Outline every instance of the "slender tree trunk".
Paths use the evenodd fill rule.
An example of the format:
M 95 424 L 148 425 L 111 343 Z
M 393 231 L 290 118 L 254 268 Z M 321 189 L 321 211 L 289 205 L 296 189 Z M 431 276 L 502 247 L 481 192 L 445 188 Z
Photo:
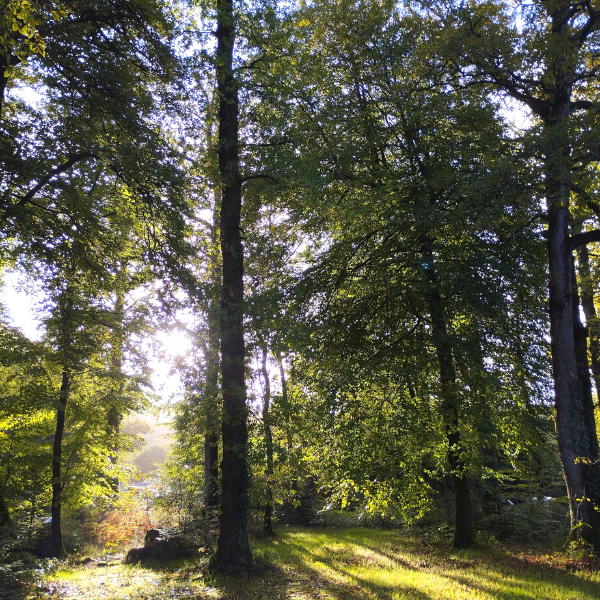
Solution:
M 109 409 L 107 415 L 107 429 L 110 436 L 116 438 L 119 434 L 122 417 L 118 409 L 114 404 Z M 109 459 L 114 468 L 118 463 L 118 447 L 115 442 L 110 450 Z M 115 499 L 119 493 L 120 483 L 118 477 L 113 476 L 110 482 L 110 486 L 114 495 Z
M 206 348 L 206 361 L 207 365 L 206 384 L 206 402 L 205 406 L 206 416 L 206 430 L 204 442 L 205 472 L 205 504 L 210 513 L 216 513 L 219 507 L 218 464 L 219 427 L 220 423 L 219 414 L 219 388 L 218 384 L 219 366 L 219 322 L 220 308 L 217 296 L 220 292 L 221 286 L 221 278 L 218 272 L 220 264 L 218 257 L 218 214 L 216 208 L 213 212 L 213 221 L 211 233 L 211 246 L 209 262 L 211 293 L 209 300 L 208 319 L 208 342 Z
M 222 432 L 223 454 L 221 465 L 221 496 L 220 529 L 215 556 L 212 564 L 218 571 L 231 572 L 245 570 L 252 560 L 248 537 L 247 521 L 249 479 L 247 461 L 247 416 L 244 358 L 243 301 L 243 251 L 240 226 L 241 220 L 242 191 L 239 167 L 239 118 L 238 92 L 233 69 L 233 56 L 235 37 L 235 22 L 232 0 L 217 0 L 217 42 L 216 65 L 219 99 L 219 141 L 218 154 L 221 188 L 220 238 L 221 242 L 223 281 L 221 303 L 221 363 L 223 406 Z
M 573 291 L 573 312 L 574 334 L 576 353 L 576 360 L 579 378 L 582 391 L 584 416 L 587 433 L 592 451 L 594 455 L 598 456 L 599 452 L 595 420 L 593 398 L 588 356 L 587 337 L 587 331 L 580 318 L 580 304 L 577 279 L 574 264 L 574 260 L 572 257 L 572 270 L 571 268 Z
M 0 52 L 0 120 L 2 120 L 2 116 L 6 89 L 8 80 L 6 76 L 6 72 L 11 62 L 8 54 L 4 52 Z
M 263 428 L 265 438 L 267 465 L 267 497 L 264 510 L 263 532 L 267 535 L 273 535 L 272 519 L 273 507 L 273 497 L 272 484 L 274 471 L 273 460 L 273 445 L 270 410 L 271 392 L 270 382 L 267 365 L 268 352 L 266 346 L 263 349 L 261 369 L 261 373 L 264 385 L 263 392 L 263 406 L 262 410 Z
M 204 445 L 205 459 L 205 504 L 207 509 L 212 513 L 219 507 L 219 497 L 218 474 L 219 467 L 218 458 L 218 450 L 219 434 L 213 431 L 205 433 Z
M 459 424 L 460 399 L 456 387 L 456 373 L 452 347 L 448 334 L 443 302 L 439 289 L 438 277 L 435 268 L 431 244 L 428 238 L 423 247 L 425 258 L 427 262 L 426 270 L 430 283 L 429 300 L 432 329 L 440 371 L 440 386 L 441 408 L 445 424 L 448 447 L 448 460 L 450 465 L 455 505 L 455 514 L 453 548 L 469 548 L 476 544 L 471 491 L 462 455 Z
M 118 287 L 115 308 L 116 324 L 113 334 L 113 348 L 112 365 L 117 382 L 118 400 L 120 401 L 124 391 L 122 365 L 123 367 L 124 325 L 125 295 L 121 286 Z M 107 433 L 116 440 L 118 438 L 122 416 L 117 402 L 109 407 L 107 415 Z M 109 456 L 112 465 L 116 467 L 118 460 L 118 445 L 115 440 Z M 112 477 L 111 486 L 114 496 L 118 496 L 120 484 L 118 477 Z M 123 282 L 123 272 L 122 270 L 117 273 L 117 285 Z
M 62 515 L 62 492 L 63 488 L 62 475 L 62 443 L 64 435 L 66 410 L 71 382 L 67 371 L 63 369 L 62 380 L 56 414 L 56 427 L 53 446 L 52 467 L 52 492 L 51 515 L 51 543 L 53 556 L 60 558 L 66 557 L 66 553 L 63 540 L 62 527 L 61 521 Z
M 10 514 L 4 495 L 3 491 L 0 491 L 0 527 L 2 527 L 10 524 Z
M 277 356 L 280 377 L 282 389 L 282 396 L 283 414 L 286 427 L 286 443 L 288 455 L 290 455 L 293 449 L 293 443 L 291 427 L 291 419 L 288 394 L 287 383 L 283 358 L 280 351 Z
M 288 464 L 290 464 L 293 451 L 293 441 L 290 406 L 288 392 L 287 381 L 283 359 L 280 351 L 277 357 L 282 390 L 282 403 L 285 426 L 286 445 L 288 460 Z M 298 511 L 293 502 L 299 498 L 298 480 L 294 473 L 289 481 L 290 498 L 294 499 L 290 502 L 286 502 L 285 511 L 289 514 L 293 515 L 293 519 L 295 522 L 298 516 Z
M 0 488 L 0 527 L 9 525 L 11 521 L 9 508 L 6 502 L 6 496 L 5 491 L 8 487 L 11 477 L 11 464 L 13 456 L 13 448 L 15 432 L 14 429 L 10 439 L 10 443 L 6 458 L 6 472 L 2 486 Z
M 588 333 L 589 342 L 588 342 L 591 361 L 591 366 L 597 398 L 600 399 L 600 322 L 597 315 L 594 303 L 594 289 L 589 257 L 589 253 L 586 245 L 582 245 L 578 250 L 578 256 L 580 280 L 581 300 L 581 305 L 585 315 Z

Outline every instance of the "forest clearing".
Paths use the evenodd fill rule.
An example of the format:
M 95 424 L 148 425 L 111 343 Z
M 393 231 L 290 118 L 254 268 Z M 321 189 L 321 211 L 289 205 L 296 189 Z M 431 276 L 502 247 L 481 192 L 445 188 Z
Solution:
M 9 593 L 61 598 L 128 595 L 132 597 L 231 597 L 598 598 L 600 538 L 600 0 L 0 0 L 0 576 Z M 157 373 L 178 382 L 169 393 Z
M 95 561 L 84 565 L 57 565 L 28 586 L 7 596 L 5 600 L 166 600 L 170 599 L 209 600 L 360 600 L 364 599 L 401 600 L 405 599 L 462 600 L 594 600 L 600 597 L 600 574 L 597 560 L 569 557 L 563 554 L 544 555 L 533 552 L 499 547 L 452 552 L 442 543 L 427 543 L 414 534 L 360 528 L 348 529 L 282 528 L 274 538 L 253 541 L 252 548 L 256 563 L 252 570 L 243 576 L 206 575 L 206 558 L 149 565 L 125 565 L 117 559 Z

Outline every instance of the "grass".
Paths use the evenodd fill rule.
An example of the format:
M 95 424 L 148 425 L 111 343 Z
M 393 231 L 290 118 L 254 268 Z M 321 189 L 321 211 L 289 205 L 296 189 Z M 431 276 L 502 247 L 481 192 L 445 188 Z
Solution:
M 151 567 L 131 566 L 116 562 L 64 567 L 42 576 L 36 584 L 16 591 L 12 598 L 32 600 L 157 600 L 161 599 L 268 600 L 288 599 L 293 600 L 424 599 L 439 600 L 462 599 L 510 600 L 546 599 L 595 600 L 600 598 L 600 573 L 596 569 L 598 563 L 572 559 L 562 555 L 545 555 L 511 552 L 497 547 L 454 553 L 439 546 L 428 545 L 405 533 L 365 529 L 325 530 L 280 528 L 276 539 L 255 541 L 253 545 L 256 567 L 252 573 L 241 577 L 206 576 L 203 559 Z

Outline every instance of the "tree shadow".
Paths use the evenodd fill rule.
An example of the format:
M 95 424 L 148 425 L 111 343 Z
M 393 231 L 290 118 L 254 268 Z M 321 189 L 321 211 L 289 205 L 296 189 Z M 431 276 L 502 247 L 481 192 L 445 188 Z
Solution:
M 378 584 L 357 575 L 349 570 L 348 565 L 343 565 L 343 557 L 336 558 L 334 550 L 331 556 L 325 556 L 311 551 L 301 544 L 286 540 L 287 547 L 293 550 L 294 561 L 299 571 L 295 575 L 302 574 L 312 583 L 318 583 L 331 596 L 340 600 L 345 600 L 353 598 L 364 598 L 365 591 L 383 600 L 391 600 L 399 591 L 398 586 L 391 584 Z M 414 586 L 404 585 L 401 589 L 404 593 L 417 600 L 434 600 L 432 596 Z M 310 564 L 311 562 L 323 564 L 329 570 L 339 579 L 344 578 L 350 580 L 350 582 L 333 581 L 324 573 Z M 309 561 L 302 557 L 307 555 L 311 557 Z M 410 568 L 403 565 L 398 565 L 404 568 Z
M 140 566 L 168 578 L 176 571 L 175 578 L 189 582 L 190 598 L 203 598 L 219 593 L 225 598 L 236 598 L 240 600 L 259 600 L 286 597 L 303 596 L 316 599 L 326 597 L 336 600 L 357 600 L 368 596 L 384 600 L 391 600 L 400 593 L 416 600 L 433 600 L 441 597 L 430 586 L 439 584 L 466 598 L 470 590 L 501 600 L 524 600 L 531 597 L 532 589 L 540 589 L 540 597 L 572 597 L 600 598 L 600 582 L 590 581 L 555 566 L 524 563 L 520 558 L 497 552 L 497 556 L 488 550 L 476 551 L 470 556 L 455 555 L 448 552 L 432 551 L 421 552 L 418 543 L 404 545 L 402 538 L 381 537 L 381 547 L 376 536 L 366 535 L 362 542 L 359 534 L 298 537 L 293 534 L 263 541 L 254 566 L 246 573 L 233 576 L 206 572 L 206 558 L 163 562 L 146 563 Z M 25 600 L 27 593 L 15 593 L 5 596 L 10 600 Z M 401 571 L 405 572 L 407 581 L 403 581 Z M 190 582 L 198 577 L 198 586 Z M 397 576 L 388 576 L 395 571 L 399 572 Z
M 428 553 L 424 561 L 411 561 L 368 543 L 361 542 L 355 535 L 338 536 L 330 542 L 331 547 L 341 542 L 349 543 L 387 561 L 391 569 L 403 569 L 422 572 L 425 577 L 430 570 L 439 568 L 439 572 L 432 572 L 432 576 L 441 577 L 467 589 L 474 589 L 500 600 L 517 600 L 531 598 L 531 585 L 550 585 L 545 593 L 569 596 L 574 595 L 600 598 L 600 582 L 590 581 L 559 568 L 548 565 L 528 567 L 531 578 L 524 575 L 522 562 L 507 555 L 499 555 L 497 563 L 483 550 L 471 559 L 453 556 L 443 557 L 436 553 Z M 352 549 L 332 550 L 325 543 L 317 549 L 313 543 L 311 549 L 288 538 L 284 543 L 292 552 L 291 556 L 298 570 L 321 581 L 324 589 L 336 599 L 362 597 L 364 592 L 353 590 L 357 586 L 384 600 L 390 600 L 400 590 L 408 596 L 417 599 L 433 599 L 433 596 L 413 585 L 404 585 L 378 584 L 352 572 L 352 567 L 365 557 L 358 556 Z M 352 581 L 354 585 L 331 582 L 325 573 L 314 567 L 313 563 L 319 563 L 332 573 Z M 418 556 L 418 544 L 409 544 L 411 552 Z M 486 571 L 477 568 L 481 560 Z M 464 572 L 451 573 L 450 569 L 460 569 Z M 469 577 L 464 571 L 473 571 L 473 576 Z M 379 568 L 376 563 L 372 568 Z
M 442 576 L 451 579 L 464 586 L 475 588 L 496 598 L 505 599 L 531 598 L 531 590 L 527 591 L 535 580 L 542 585 L 547 580 L 551 580 L 557 592 L 548 591 L 548 593 L 562 593 L 566 595 L 583 594 L 593 598 L 600 598 L 600 582 L 589 581 L 553 565 L 524 565 L 522 561 L 507 555 L 499 555 L 494 567 L 488 552 L 474 550 L 476 555 L 473 559 L 458 557 L 450 553 L 448 557 L 441 557 L 438 552 L 428 555 L 432 562 L 439 562 L 440 566 L 445 562 L 454 568 L 473 569 L 474 573 L 472 578 L 462 575 L 445 572 Z M 421 571 L 428 571 L 431 566 L 427 561 L 416 565 L 391 554 L 380 548 L 375 548 L 368 544 L 360 544 L 364 547 L 385 557 L 400 566 L 408 567 Z M 496 579 L 490 575 L 489 570 L 502 579 L 502 586 L 510 589 L 505 592 L 498 591 Z M 477 561 L 484 559 L 488 573 L 476 570 Z M 524 567 L 531 575 L 530 579 L 523 576 Z M 416 551 L 418 547 L 415 543 L 411 550 Z M 481 553 L 481 557 L 476 556 Z

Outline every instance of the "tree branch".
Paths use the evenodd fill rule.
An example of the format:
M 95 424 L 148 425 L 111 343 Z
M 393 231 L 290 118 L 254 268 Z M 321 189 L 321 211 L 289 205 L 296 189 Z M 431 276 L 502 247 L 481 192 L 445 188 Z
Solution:
M 570 113 L 580 110 L 588 110 L 594 108 L 595 104 L 593 102 L 585 100 L 578 100 L 580 101 L 570 102 Z
M 18 204 L 19 206 L 23 206 L 28 202 L 44 187 L 53 179 L 57 176 L 69 170 L 74 165 L 89 158 L 97 159 L 98 158 L 95 154 L 87 152 L 89 153 L 81 153 L 74 155 L 66 162 L 53 170 L 47 175 L 43 179 L 21 198 Z
M 579 34 L 577 38 L 578 43 L 581 45 L 585 42 L 590 34 L 591 33 L 598 28 L 598 26 L 600 15 L 600 11 L 593 11 L 592 7 L 588 4 L 587 6 L 589 17 L 585 25 L 581 29 Z
M 258 173 L 254 174 L 250 174 L 245 176 L 240 177 L 240 183 L 246 183 L 247 181 L 259 179 L 265 179 L 271 181 L 275 183 L 279 183 L 279 180 L 275 177 L 269 174 L 263 173 Z
M 579 247 L 587 244 L 593 242 L 600 242 L 600 230 L 596 229 L 596 230 L 589 231 L 571 236 L 569 239 L 569 247 L 570 251 L 572 251 Z

